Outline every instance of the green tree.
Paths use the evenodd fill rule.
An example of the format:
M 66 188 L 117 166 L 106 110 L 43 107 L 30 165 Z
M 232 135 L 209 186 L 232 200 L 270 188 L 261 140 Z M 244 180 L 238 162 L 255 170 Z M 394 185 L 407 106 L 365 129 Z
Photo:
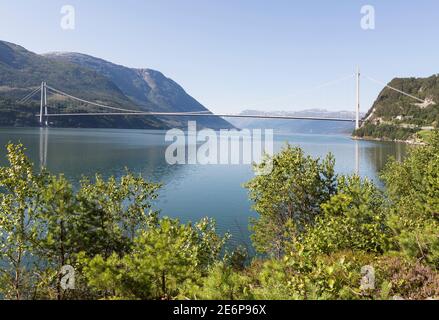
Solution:
M 287 145 L 282 151 L 271 158 L 266 158 L 256 169 L 267 166 L 267 162 L 272 161 L 273 169 L 270 174 L 256 176 L 244 186 L 249 190 L 249 197 L 254 203 L 254 209 L 259 215 L 258 219 L 252 220 L 252 228 L 253 232 L 252 239 L 257 251 L 279 257 L 283 254 L 285 243 L 290 241 L 294 235 L 289 227 L 293 225 L 297 234 L 305 231 L 306 226 L 312 224 L 321 212 L 320 205 L 328 200 L 334 194 L 336 189 L 334 169 L 334 157 L 330 154 L 323 160 L 313 158 L 305 155 L 302 149 Z
M 134 236 L 140 230 L 145 230 L 148 223 L 156 223 L 158 213 L 152 209 L 152 203 L 156 197 L 160 185 L 148 182 L 140 176 L 129 173 L 118 179 L 112 177 L 107 180 L 98 175 L 94 182 L 84 177 L 78 191 L 74 191 L 72 186 L 62 175 L 58 176 L 51 175 L 44 168 L 39 174 L 26 156 L 24 146 L 10 144 L 7 146 L 9 166 L 0 168 L 0 284 L 0 295 L 13 299 L 47 298 L 65 299 L 66 293 L 60 286 L 61 276 L 60 271 L 62 266 L 69 264 L 79 267 L 76 256 L 80 253 L 90 258 L 99 253 L 106 258 L 113 254 L 122 255 L 132 249 Z M 204 225 L 199 228 L 210 235 L 209 227 Z M 206 236 L 204 246 L 208 245 L 207 241 L 214 241 Z M 86 287 L 83 294 L 88 295 Z M 80 278 L 81 269 L 77 269 Z M 207 254 L 204 259 L 210 259 Z
M 129 251 L 136 232 L 145 228 L 149 220 L 157 216 L 158 212 L 152 209 L 152 202 L 156 199 L 160 185 L 146 181 L 145 179 L 129 172 L 118 180 L 112 176 L 106 181 L 98 174 L 93 181 L 86 177 L 82 179 L 80 187 L 76 195 L 77 207 L 77 212 L 75 220 L 76 235 L 75 242 L 75 251 L 80 252 L 86 252 L 89 257 L 100 254 L 107 258 L 115 252 L 119 254 Z
M 42 261 L 40 268 L 44 271 L 44 275 L 41 280 L 45 287 L 41 286 L 47 296 L 51 296 L 51 292 L 55 292 L 56 299 L 63 299 L 65 293 L 61 286 L 61 275 L 60 271 L 63 266 L 73 263 L 75 248 L 74 237 L 76 233 L 74 220 L 76 214 L 76 208 L 75 197 L 72 185 L 62 176 L 50 176 L 47 179 L 44 187 L 38 191 L 40 200 L 36 212 L 36 236 L 33 241 L 34 254 Z M 54 288 L 51 287 L 53 282 Z
M 213 300 L 244 300 L 255 299 L 249 285 L 251 281 L 249 277 L 233 269 L 233 267 L 224 261 L 219 261 L 210 268 L 207 274 L 196 282 L 187 282 L 178 297 L 180 299 Z
M 389 231 L 386 225 L 386 216 L 387 210 L 382 192 L 370 181 L 366 179 L 362 180 L 359 176 L 348 176 L 350 177 L 342 176 L 338 179 L 338 191 L 326 202 L 321 205 L 323 212 L 317 219 L 315 224 L 309 227 L 304 242 L 307 250 L 316 253 L 330 253 L 348 249 L 369 252 L 377 252 L 381 253 L 385 251 L 389 238 Z
M 386 191 L 392 205 L 388 220 L 388 225 L 392 229 L 394 237 L 394 250 L 401 250 L 408 258 L 425 261 L 438 269 L 439 265 L 439 143 L 439 132 L 435 131 L 431 136 L 428 145 L 413 148 L 403 163 L 391 160 L 386 167 L 382 176 L 386 184 Z
M 7 144 L 9 166 L 0 168 L 0 259 L 2 268 L 0 268 L 2 285 L 0 289 L 1 294 L 8 298 L 18 299 L 29 299 L 33 293 L 31 288 L 35 280 L 32 272 L 34 264 L 34 253 L 32 249 L 32 243 L 36 234 L 36 209 L 39 205 L 40 197 L 39 191 L 45 180 L 46 173 L 34 174 L 33 165 L 25 155 L 25 148 L 21 145 Z
M 135 238 L 131 252 L 120 257 L 114 252 L 107 260 L 99 254 L 91 259 L 83 258 L 84 272 L 90 286 L 99 291 L 107 298 L 128 299 L 167 299 L 177 296 L 187 282 L 196 282 L 202 275 L 206 273 L 210 266 L 217 258 L 226 239 L 217 235 L 212 221 L 204 220 L 194 226 L 190 224 L 180 224 L 178 220 L 163 218 L 152 224 L 145 230 L 141 231 Z

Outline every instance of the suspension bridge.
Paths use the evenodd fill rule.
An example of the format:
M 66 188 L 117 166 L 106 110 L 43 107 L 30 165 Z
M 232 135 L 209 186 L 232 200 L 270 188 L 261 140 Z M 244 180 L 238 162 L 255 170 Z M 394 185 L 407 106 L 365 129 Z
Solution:
M 332 121 L 350 122 L 355 124 L 357 130 L 365 120 L 360 118 L 360 73 L 359 69 L 355 74 L 317 86 L 313 89 L 319 89 L 325 86 L 331 85 L 349 79 L 355 79 L 356 94 L 356 101 L 354 110 L 355 118 L 308 117 L 304 116 L 244 114 L 213 113 L 209 111 L 179 112 L 149 112 L 129 109 L 106 105 L 95 101 L 91 101 L 78 97 L 55 88 L 43 81 L 39 87 L 35 88 L 24 97 L 17 102 L 21 103 L 27 103 L 38 94 L 40 94 L 40 109 L 39 113 L 35 115 L 38 119 L 41 126 L 40 133 L 40 161 L 42 166 L 46 166 L 48 147 L 48 135 L 49 119 L 59 117 L 89 117 L 112 116 L 144 116 L 175 117 L 216 117 L 266 119 L 301 120 Z M 60 112 L 55 106 L 48 104 L 48 93 L 52 94 L 81 103 L 83 105 L 90 105 L 105 111 L 102 112 L 93 111 L 87 112 Z M 426 101 L 371 77 L 363 76 L 367 79 L 383 87 L 386 87 L 421 103 L 425 103 Z M 356 172 L 359 173 L 360 151 L 358 141 L 355 141 L 355 162 Z M 50 113 L 49 110 L 56 111 Z
M 350 75 L 349 78 L 355 77 L 356 83 L 356 101 L 354 110 L 355 118 L 329 117 L 315 117 L 288 115 L 250 114 L 213 113 L 209 111 L 177 112 L 165 112 L 141 111 L 111 106 L 96 102 L 86 100 L 67 93 L 48 85 L 44 80 L 40 86 L 21 99 L 19 103 L 25 103 L 31 100 L 35 95 L 40 94 L 40 112 L 36 115 L 39 119 L 40 126 L 48 126 L 50 118 L 63 117 L 82 117 L 86 116 L 90 117 L 111 116 L 148 116 L 171 117 L 213 117 L 236 118 L 271 119 L 296 120 L 336 121 L 354 123 L 357 130 L 365 120 L 360 117 L 360 73 L 359 69 L 354 75 Z M 47 101 L 48 93 L 55 94 L 81 103 L 85 105 L 90 105 L 105 110 L 105 112 L 98 112 L 94 111 L 88 112 L 81 112 L 49 113 L 49 106 Z M 370 77 L 365 77 L 369 80 L 423 103 L 426 102 L 424 100 L 402 91 Z M 325 84 L 330 84 L 336 81 Z

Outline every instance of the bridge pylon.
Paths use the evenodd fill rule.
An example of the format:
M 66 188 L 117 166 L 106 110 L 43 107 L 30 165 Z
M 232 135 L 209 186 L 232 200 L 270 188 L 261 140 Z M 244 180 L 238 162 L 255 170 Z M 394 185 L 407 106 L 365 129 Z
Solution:
M 41 93 L 40 108 L 39 121 L 41 126 L 46 126 L 48 125 L 48 121 L 47 114 L 48 116 L 47 99 L 47 91 L 46 82 L 42 82 L 41 85 L 40 91 Z
M 356 74 L 356 105 L 355 116 L 356 114 L 355 123 L 355 127 L 357 131 L 360 127 L 360 69 L 358 66 Z

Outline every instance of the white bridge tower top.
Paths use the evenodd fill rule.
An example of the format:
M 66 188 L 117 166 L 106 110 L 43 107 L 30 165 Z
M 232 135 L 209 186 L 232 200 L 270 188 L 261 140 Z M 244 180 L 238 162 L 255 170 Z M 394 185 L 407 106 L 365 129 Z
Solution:
M 356 108 L 355 112 L 356 116 L 355 121 L 355 128 L 358 129 L 360 128 L 360 68 L 358 67 L 356 75 Z

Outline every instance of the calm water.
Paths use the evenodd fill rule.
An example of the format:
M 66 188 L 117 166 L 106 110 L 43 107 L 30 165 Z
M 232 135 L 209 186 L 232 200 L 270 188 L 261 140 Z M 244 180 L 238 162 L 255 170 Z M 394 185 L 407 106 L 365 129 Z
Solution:
M 216 218 L 220 232 L 228 231 L 233 234 L 232 244 L 248 244 L 248 223 L 249 217 L 255 216 L 242 184 L 253 177 L 250 165 L 168 165 L 165 160 L 165 150 L 169 143 L 165 141 L 163 131 L 104 129 L 42 129 L 36 128 L 16 129 L 0 128 L 0 145 L 4 147 L 9 141 L 22 143 L 28 148 L 28 154 L 37 166 L 44 163 L 53 173 L 64 173 L 73 183 L 77 183 L 82 175 L 94 175 L 97 171 L 107 177 L 111 175 L 119 176 L 123 174 L 126 168 L 139 173 L 151 180 L 160 182 L 164 185 L 156 205 L 165 216 L 177 217 L 182 221 L 195 221 L 206 216 Z M 336 169 L 338 173 L 353 173 L 358 168 L 361 176 L 369 177 L 379 183 L 378 174 L 390 155 L 402 160 L 406 152 L 406 145 L 397 143 L 354 141 L 348 136 L 336 135 L 275 135 L 275 151 L 280 149 L 286 141 L 294 145 L 299 145 L 311 156 L 323 156 L 332 151 L 336 159 Z M 5 165 L 5 147 L 0 150 L 0 165 Z

